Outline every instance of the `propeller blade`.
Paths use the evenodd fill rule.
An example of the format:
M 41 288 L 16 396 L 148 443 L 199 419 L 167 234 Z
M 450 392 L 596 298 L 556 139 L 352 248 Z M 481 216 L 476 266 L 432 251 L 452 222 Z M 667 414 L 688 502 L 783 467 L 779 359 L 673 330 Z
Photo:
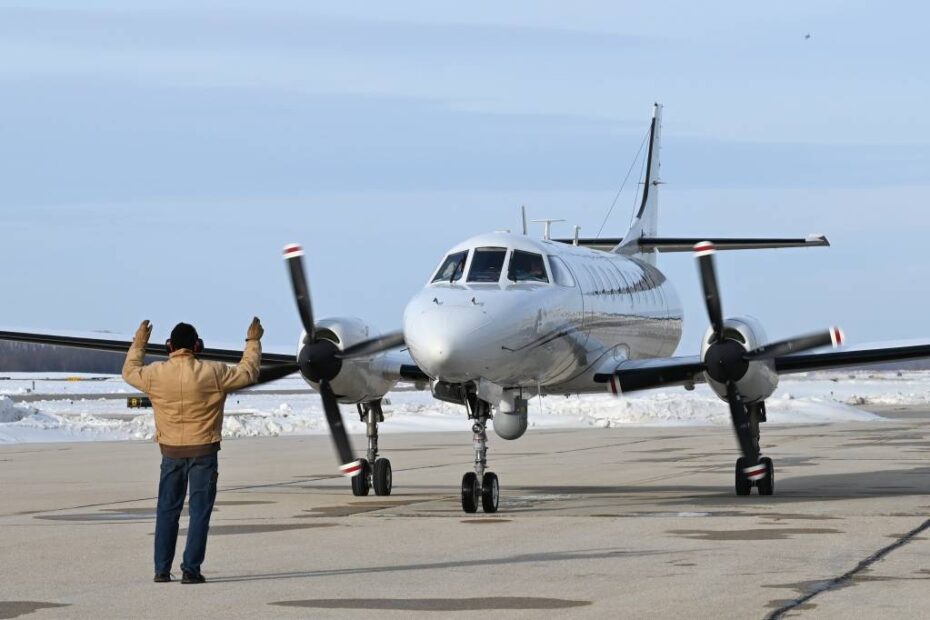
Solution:
M 296 362 L 291 364 L 284 364 L 265 366 L 260 367 L 259 377 L 254 385 L 259 385 L 280 379 L 299 371 L 299 366 Z
M 740 395 L 734 382 L 727 382 L 727 395 L 734 429 L 744 458 L 743 467 L 743 473 L 749 480 L 754 482 L 763 479 L 767 473 L 767 466 L 759 461 L 760 454 L 757 443 L 753 440 L 752 427 L 750 417 L 741 395 Z
M 734 429 L 743 455 L 750 466 L 758 465 L 759 457 L 759 450 L 753 438 L 749 414 L 741 396 L 738 391 L 735 383 L 727 382 L 727 397 Z
M 314 325 L 311 300 L 302 258 L 304 254 L 302 247 L 297 244 L 289 244 L 284 247 L 283 254 L 284 259 L 288 266 L 298 311 L 302 325 L 307 335 L 304 341 L 312 343 L 314 335 Z
M 402 331 L 397 331 L 375 338 L 364 341 L 348 347 L 336 355 L 339 359 L 345 359 L 370 356 L 384 351 L 400 347 L 405 346 L 404 335 Z
M 826 330 L 765 345 L 746 353 L 743 358 L 748 361 L 770 359 L 793 353 L 796 353 L 829 345 L 835 348 L 843 344 L 844 335 L 841 329 L 835 326 Z
M 361 461 L 355 459 L 349 438 L 344 426 L 338 402 L 330 386 L 328 381 L 320 381 L 319 389 L 326 418 L 330 428 L 332 438 L 341 463 L 340 470 L 346 477 L 353 477 L 362 471 Z
M 694 250 L 698 263 L 704 297 L 709 319 L 715 335 L 714 341 L 720 340 L 723 332 L 723 314 L 715 268 L 714 258 L 715 248 L 712 242 L 702 241 L 694 246 Z

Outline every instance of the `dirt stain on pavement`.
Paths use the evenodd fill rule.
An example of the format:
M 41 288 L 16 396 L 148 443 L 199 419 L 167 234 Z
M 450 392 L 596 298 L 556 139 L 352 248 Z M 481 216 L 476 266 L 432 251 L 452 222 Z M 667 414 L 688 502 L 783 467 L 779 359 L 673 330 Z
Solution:
M 44 609 L 50 609 L 68 607 L 69 605 L 65 604 L 31 601 L 0 601 L 0 620 L 6 620 L 20 617 Z
M 270 605 L 305 608 L 326 609 L 381 610 L 449 612 L 464 611 L 523 610 L 544 610 L 565 609 L 592 605 L 591 601 L 529 597 L 483 597 L 462 599 L 442 598 L 410 599 L 316 599 L 274 602 Z
M 839 520 L 839 517 L 824 515 L 800 514 L 776 513 L 761 513 L 756 516 L 777 522 L 785 520 Z
M 88 513 L 37 515 L 32 518 L 41 520 L 75 522 L 105 522 L 110 523 L 142 521 L 155 519 L 156 513 L 154 508 L 125 508 L 121 509 L 105 509 L 98 512 Z M 187 516 L 186 508 L 181 515 Z
M 353 502 L 347 505 L 331 506 L 327 506 L 310 509 L 305 511 L 310 514 L 298 515 L 298 518 L 315 518 L 319 517 L 328 518 L 344 517 L 378 511 L 390 508 L 403 507 L 418 503 L 422 503 L 425 500 L 421 499 L 407 500 L 382 501 L 370 502 Z
M 331 523 L 320 523 L 278 524 L 267 523 L 263 524 L 232 524 L 210 525 L 210 535 L 229 535 L 270 533 L 285 531 L 320 528 L 335 527 L 339 524 Z M 185 535 L 188 531 L 185 529 L 181 529 L 178 535 Z
M 670 530 L 668 533 L 690 539 L 710 541 L 746 541 L 769 540 L 785 540 L 798 535 L 819 534 L 841 534 L 840 530 L 828 528 L 773 528 L 769 529 L 719 530 Z

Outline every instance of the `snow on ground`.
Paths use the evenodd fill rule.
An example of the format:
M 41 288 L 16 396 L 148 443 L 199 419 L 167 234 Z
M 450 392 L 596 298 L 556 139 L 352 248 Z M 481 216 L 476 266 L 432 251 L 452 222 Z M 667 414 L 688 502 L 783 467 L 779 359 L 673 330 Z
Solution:
M 138 393 L 118 377 L 87 375 L 76 376 L 42 373 L 16 373 L 0 379 L 0 443 L 54 441 L 151 440 L 155 431 L 151 410 L 128 409 L 124 398 L 97 398 L 93 395 L 132 394 Z M 766 403 L 770 422 L 783 424 L 873 421 L 882 419 L 866 410 L 869 405 L 920 405 L 930 403 L 930 371 L 890 372 L 848 372 L 814 373 L 784 377 L 777 393 Z M 605 393 L 570 397 L 552 396 L 530 401 L 530 428 L 558 428 L 729 424 L 728 408 L 704 385 L 691 392 L 678 388 L 632 394 L 617 400 Z M 224 437 L 243 437 L 322 433 L 328 432 L 319 399 L 298 377 L 292 377 L 259 388 L 234 394 L 228 398 L 223 430 Z M 387 396 L 383 432 L 468 431 L 463 408 L 431 399 L 429 392 L 397 391 Z M 365 433 L 353 406 L 343 406 L 343 415 L 351 433 Z M 70 399 L 14 403 L 14 398 L 29 395 L 74 396 Z M 294 394 L 272 393 L 284 390 L 302 390 Z

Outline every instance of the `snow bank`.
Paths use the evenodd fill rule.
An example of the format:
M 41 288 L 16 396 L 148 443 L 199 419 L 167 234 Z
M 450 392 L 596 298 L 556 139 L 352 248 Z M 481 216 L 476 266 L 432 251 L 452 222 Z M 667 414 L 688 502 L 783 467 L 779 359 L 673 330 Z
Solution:
M 37 379 L 26 375 L 14 375 L 0 382 L 0 394 L 40 394 L 63 399 L 16 404 L 8 397 L 0 396 L 0 442 L 127 440 L 151 440 L 155 434 L 152 410 L 127 410 L 125 399 L 102 396 L 137 393 L 118 377 L 42 375 Z M 770 423 L 791 424 L 873 421 L 881 418 L 851 404 L 924 404 L 930 402 L 930 372 L 817 373 L 785 377 L 778 392 L 767 402 Z M 530 403 L 530 428 L 614 428 L 628 426 L 668 426 L 729 425 L 728 408 L 704 385 L 690 393 L 680 388 L 632 394 L 619 400 L 605 394 L 533 399 Z M 327 427 L 319 398 L 299 378 L 288 378 L 268 386 L 235 394 L 228 399 L 223 428 L 223 437 L 249 437 L 327 433 Z M 434 400 L 428 392 L 399 391 L 388 395 L 382 432 L 469 431 L 463 408 Z M 363 434 L 365 429 L 352 406 L 342 407 L 349 432 Z M 270 393 L 289 389 L 299 393 Z

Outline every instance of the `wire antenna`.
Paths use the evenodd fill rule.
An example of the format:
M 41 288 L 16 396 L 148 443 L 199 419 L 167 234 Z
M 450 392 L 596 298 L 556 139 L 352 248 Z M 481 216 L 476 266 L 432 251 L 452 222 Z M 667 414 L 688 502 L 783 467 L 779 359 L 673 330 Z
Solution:
M 647 130 L 644 135 L 634 160 L 632 161 L 624 179 L 616 193 L 608 211 L 597 233 L 596 238 L 600 238 L 602 232 L 617 203 L 620 196 L 627 183 L 634 168 L 642 152 L 648 138 L 650 132 Z

